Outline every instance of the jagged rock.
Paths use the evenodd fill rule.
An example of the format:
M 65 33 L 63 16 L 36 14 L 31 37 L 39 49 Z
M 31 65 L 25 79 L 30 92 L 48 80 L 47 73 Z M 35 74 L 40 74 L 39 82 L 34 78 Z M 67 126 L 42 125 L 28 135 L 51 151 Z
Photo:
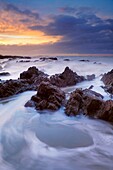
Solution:
M 107 73 L 104 74 L 101 80 L 103 81 L 105 85 L 109 85 L 113 84 L 113 69 Z
M 38 71 L 38 67 L 37 69 L 34 65 L 33 67 L 28 68 L 28 70 L 23 72 L 23 73 L 20 74 L 20 79 L 25 79 L 30 81 L 30 83 L 37 87 L 42 81 L 49 81 L 48 76 L 48 75 L 43 72 L 39 70 Z
M 36 95 L 31 97 L 31 100 L 26 103 L 25 105 L 26 107 L 30 107 L 34 105 L 33 104 L 32 102 L 34 102 L 35 108 L 38 110 L 45 110 L 43 109 L 55 110 L 59 109 L 63 103 L 65 99 L 65 95 L 63 91 L 62 91 L 57 87 L 53 85 L 48 82 L 42 82 L 39 86 L 38 91 Z
M 83 93 L 81 89 L 77 89 L 77 90 L 71 93 L 70 98 L 67 103 L 66 105 L 66 109 L 65 112 L 68 116 L 75 115 L 76 116 L 80 111 L 82 103 L 82 97 Z
M 12 95 L 17 94 L 24 91 L 29 90 L 33 89 L 32 88 L 27 81 L 19 80 L 8 80 L 4 82 L 1 82 L 0 85 L 0 98 L 8 97 Z
M 102 119 L 109 122 L 113 122 L 113 100 L 107 100 L 109 101 L 105 101 L 102 106 L 100 111 L 99 111 L 97 116 L 96 117 L 100 119 Z
M 101 95 L 102 94 L 100 94 L 88 89 L 82 90 L 83 89 L 78 89 L 71 93 L 70 98 L 67 103 L 65 113 L 69 116 L 73 115 L 75 116 L 81 112 L 84 114 L 89 116 L 92 117 L 104 120 L 109 122 L 113 122 L 113 100 L 104 101 Z
M 37 69 L 34 65 L 33 67 L 28 68 L 28 70 L 23 72 L 23 73 L 20 74 L 20 79 L 29 79 L 34 78 L 40 76 L 46 76 L 48 75 L 42 72 L 43 71 L 38 70 L 38 67 Z
M 100 94 L 94 91 L 88 89 L 84 89 L 86 90 L 83 90 L 82 103 L 82 110 L 85 115 L 91 116 L 95 117 L 95 116 L 101 108 L 101 107 L 103 103 L 103 99 L 102 101 L 103 97 L 101 94 Z
M 8 80 L 4 82 L 1 82 L 0 85 L 0 98 L 12 96 L 11 95 L 17 94 L 28 90 L 37 90 L 37 89 L 39 85 L 42 81 L 49 81 L 49 79 L 48 79 L 46 74 L 40 71 L 35 67 L 30 67 L 28 70 L 20 74 L 20 79 L 14 80 Z
M 105 88 L 104 89 L 111 94 L 113 94 L 113 69 L 109 72 L 104 74 L 101 80 L 104 82 L 105 86 Z
M 76 85 L 76 83 L 80 82 L 86 79 L 82 76 L 77 75 L 77 73 L 72 71 L 69 67 L 66 67 L 63 73 L 59 74 L 52 75 L 50 78 L 50 82 L 54 85 L 58 86 L 59 87 L 64 87 L 69 86 Z

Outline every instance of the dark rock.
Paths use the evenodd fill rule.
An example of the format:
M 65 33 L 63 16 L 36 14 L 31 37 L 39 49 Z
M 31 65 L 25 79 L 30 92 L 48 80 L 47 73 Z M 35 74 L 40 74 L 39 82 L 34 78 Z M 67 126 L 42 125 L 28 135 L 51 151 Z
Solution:
M 91 89 L 90 90 L 95 86 L 92 85 L 87 89 Z
M 33 89 L 32 88 L 27 81 L 23 80 L 25 81 L 21 80 L 8 80 L 4 82 L 1 82 L 0 85 L 0 98 L 8 97 L 12 95 L 17 94 L 24 91 L 29 90 Z
M 8 72 L 2 72 L 1 74 L 0 72 L 0 76 L 9 76 L 11 74 Z
M 34 85 L 35 86 L 39 85 L 42 81 L 49 81 L 48 76 L 48 75 L 43 72 L 39 70 L 34 66 L 32 67 L 31 67 L 26 71 L 24 71 L 24 72 L 20 74 L 20 79 L 25 79 L 30 81 L 32 85 L 33 83 Z
M 1 82 L 0 85 L 0 98 L 8 97 L 12 95 L 16 94 L 29 90 L 37 90 L 39 85 L 42 81 L 49 81 L 48 77 L 47 79 L 47 74 L 44 73 L 40 71 L 35 67 L 30 67 L 28 70 L 20 74 L 20 79 L 16 80 L 8 80 L 4 82 Z
M 113 122 L 113 100 L 109 100 L 105 102 L 104 103 L 100 111 L 97 116 L 97 118 L 110 122 Z
M 39 86 L 38 91 L 36 95 L 31 97 L 31 100 L 26 103 L 25 105 L 26 107 L 30 107 L 33 106 L 32 102 L 34 102 L 35 108 L 38 110 L 45 110 L 43 109 L 55 110 L 59 109 L 63 103 L 65 99 L 65 95 L 63 91 L 62 91 L 57 87 L 53 85 L 48 82 L 42 82 Z
M 91 74 L 93 75 L 87 75 L 87 78 L 85 78 L 89 81 L 91 81 L 95 79 L 95 74 Z
M 113 69 L 109 72 L 104 74 L 101 80 L 103 81 L 105 85 L 113 85 Z
M 79 61 L 84 62 L 91 62 L 89 60 L 81 59 L 83 60 L 79 60 Z
M 74 115 L 75 117 L 78 114 L 82 113 L 88 116 L 95 118 L 101 119 L 109 122 L 113 122 L 113 100 L 104 101 L 101 94 L 100 94 L 88 89 L 82 90 L 83 89 L 78 89 L 71 93 L 70 98 L 67 103 L 66 105 L 66 109 L 65 111 L 68 116 Z
M 30 62 L 30 60 L 21 60 L 19 61 L 16 62 L 23 63 Z
M 0 55 L 0 59 L 8 59 L 6 58 L 13 59 L 18 59 L 16 58 L 25 59 L 31 59 L 31 57 L 23 56 L 16 56 L 4 55 Z
M 70 61 L 70 59 L 64 59 L 64 61 Z
M 58 60 L 58 58 L 56 57 L 42 57 L 39 59 L 43 61 L 48 60 Z
M 50 57 L 47 59 L 54 60 L 58 60 L 58 58 L 56 57 Z
M 70 98 L 67 103 L 66 106 L 66 108 L 65 113 L 69 116 L 74 115 L 75 117 L 78 113 L 79 114 L 81 108 L 82 102 L 82 97 L 83 93 L 81 89 L 77 89 L 77 90 L 71 93 Z
M 105 88 L 104 89 L 111 94 L 113 94 L 113 69 L 109 72 L 104 74 L 101 80 L 104 82 L 105 86 Z
M 20 74 L 20 79 L 32 79 L 30 78 L 34 77 L 32 78 L 40 76 L 41 74 L 41 76 L 46 74 L 44 73 L 43 72 L 38 70 L 35 66 L 32 67 L 28 68 L 28 70 L 23 72 L 23 73 Z
M 77 73 L 72 71 L 69 67 L 66 67 L 63 73 L 59 74 L 52 75 L 50 78 L 50 82 L 54 85 L 55 85 L 59 87 L 63 87 L 75 85 L 80 82 L 86 79 L 82 76 L 77 75 Z

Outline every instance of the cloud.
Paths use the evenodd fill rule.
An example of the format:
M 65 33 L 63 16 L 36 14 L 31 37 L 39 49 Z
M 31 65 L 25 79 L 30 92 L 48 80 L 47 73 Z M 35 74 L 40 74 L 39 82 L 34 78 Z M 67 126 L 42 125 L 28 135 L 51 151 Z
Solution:
M 14 5 L 10 4 L 5 4 L 2 10 L 0 20 L 0 34 L 14 35 L 12 39 L 8 38 L 9 45 L 4 46 L 4 45 L 0 46 L 1 53 L 8 52 L 17 52 L 25 55 L 25 53 L 28 55 L 33 54 L 37 54 L 37 53 L 41 54 L 58 53 L 68 53 L 66 54 L 75 53 L 113 53 L 113 19 L 111 18 L 104 19 L 95 14 L 95 10 L 88 7 L 81 7 L 77 8 L 73 7 L 68 7 L 60 8 L 60 13 L 56 14 L 57 15 L 48 16 L 48 19 L 42 19 L 38 12 L 35 12 L 31 10 L 24 10 L 19 8 Z M 24 45 L 10 45 L 15 43 L 17 37 L 17 44 L 20 42 L 20 37 L 18 38 L 19 35 L 26 36 L 28 38 L 23 38 L 21 42 Z M 26 42 L 30 44 L 31 42 L 31 45 L 26 44 Z M 5 42 L 5 37 L 4 40 Z M 28 40 L 29 37 L 29 42 Z
M 92 14 L 96 12 L 98 10 L 94 9 L 96 8 L 88 7 L 83 6 L 85 7 L 81 7 L 75 8 L 77 7 L 73 7 L 65 6 L 67 7 L 63 7 L 59 8 L 59 11 L 62 13 L 70 14 L 74 14 L 74 15 L 78 16 L 82 14 L 84 15 L 85 14 Z
M 78 52 L 82 51 L 87 52 L 100 52 L 105 53 L 105 52 L 109 53 L 113 53 L 113 20 L 111 19 L 104 19 L 100 17 L 99 17 L 95 14 L 89 13 L 85 15 L 74 16 L 70 15 L 57 15 L 52 17 L 53 21 L 48 24 L 49 25 L 43 26 L 35 25 L 31 27 L 30 28 L 30 29 L 35 30 L 40 30 L 44 32 L 46 34 L 52 36 L 58 36 L 58 35 L 62 36 L 62 39 L 58 42 L 54 45 L 56 45 L 55 48 L 58 47 L 58 49 L 60 49 L 59 47 L 62 47 L 62 50 L 72 52 Z
M 19 14 L 24 15 L 35 18 L 36 19 L 40 19 L 39 13 L 35 12 L 30 11 L 32 10 L 25 9 L 27 10 L 22 10 L 20 9 L 16 6 L 12 4 L 6 4 L 4 5 L 4 9 L 5 11 L 9 11 Z

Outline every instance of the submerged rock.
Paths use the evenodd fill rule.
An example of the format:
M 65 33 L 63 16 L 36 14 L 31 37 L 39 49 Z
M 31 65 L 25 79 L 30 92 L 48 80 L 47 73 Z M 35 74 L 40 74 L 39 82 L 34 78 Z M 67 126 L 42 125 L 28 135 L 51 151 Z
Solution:
M 38 110 L 50 109 L 48 110 L 56 110 L 60 108 L 63 103 L 65 99 L 65 95 L 64 92 L 57 87 L 53 85 L 48 82 L 42 82 L 39 86 L 38 91 L 36 95 L 31 97 L 31 100 L 26 103 L 25 106 L 26 107 L 31 107 L 36 106 L 34 107 Z
M 69 67 L 66 67 L 63 73 L 59 74 L 52 75 L 50 78 L 50 82 L 54 85 L 55 85 L 59 87 L 63 87 L 75 85 L 80 82 L 86 79 L 82 76 L 77 75 L 77 73 L 72 71 Z
M 95 79 L 95 74 L 91 74 L 93 75 L 87 75 L 86 80 L 91 81 Z

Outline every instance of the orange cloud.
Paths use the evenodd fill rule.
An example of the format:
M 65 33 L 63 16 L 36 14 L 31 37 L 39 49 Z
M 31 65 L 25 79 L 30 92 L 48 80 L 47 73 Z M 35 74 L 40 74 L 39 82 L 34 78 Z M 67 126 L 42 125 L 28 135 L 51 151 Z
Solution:
M 28 27 L 33 25 L 37 23 L 40 24 L 41 21 L 43 25 L 43 22 L 45 21 L 39 20 L 37 22 L 37 20 L 31 16 L 24 15 L 20 13 L 15 13 L 17 12 L 11 11 L 1 10 L 0 13 L 1 13 L 0 22 L 0 45 L 18 45 L 35 44 L 52 43 L 59 41 L 61 38 L 61 36 L 49 36 L 45 35 L 42 31 L 35 31 L 28 29 Z M 28 19 L 28 22 L 21 22 L 23 21 L 27 21 Z

